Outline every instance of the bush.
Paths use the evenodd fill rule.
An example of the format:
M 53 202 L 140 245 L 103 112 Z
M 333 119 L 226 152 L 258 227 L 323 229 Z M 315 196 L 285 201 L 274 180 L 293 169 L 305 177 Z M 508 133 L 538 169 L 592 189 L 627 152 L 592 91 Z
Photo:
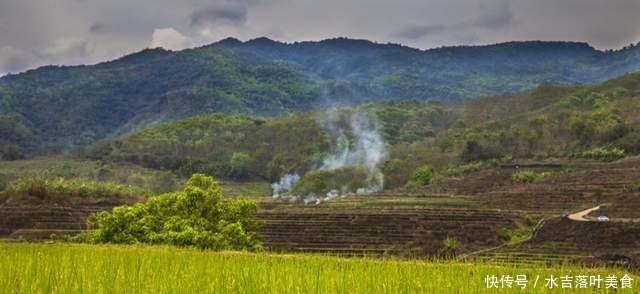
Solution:
M 457 254 L 457 253 L 461 246 L 460 242 L 456 239 L 452 237 L 448 236 L 443 240 L 443 245 L 440 251 L 440 253 L 441 257 L 446 258 L 454 258 Z
M 0 194 L 0 199 L 4 199 L 8 198 L 15 199 L 19 199 L 33 197 L 43 200 L 53 200 L 71 198 L 75 197 L 82 198 L 89 198 L 98 199 L 102 198 L 111 199 L 117 199 L 125 201 L 135 201 L 146 198 L 150 193 L 148 190 L 134 186 L 128 185 L 122 185 L 113 183 L 97 182 L 80 179 L 71 179 L 59 178 L 49 179 L 41 177 L 26 177 L 13 182 Z
M 15 160 L 24 159 L 24 155 L 16 144 L 10 143 L 3 147 L 1 152 L 1 156 L 0 157 L 4 160 L 12 161 Z
M 447 176 L 456 176 L 475 171 L 479 170 L 485 166 L 484 162 L 468 162 L 470 163 L 465 163 L 457 165 L 452 165 L 448 166 L 444 173 Z
M 200 174 L 194 174 L 186 183 L 183 191 L 170 193 L 152 197 L 145 202 L 130 206 L 122 206 L 114 208 L 112 212 L 100 212 L 91 216 L 87 223 L 91 230 L 80 235 L 75 240 L 93 243 L 119 243 L 130 244 L 137 243 L 160 244 L 167 244 L 179 246 L 193 246 L 204 249 L 225 250 L 257 250 L 261 248 L 261 244 L 256 233 L 258 223 L 255 217 L 257 213 L 257 205 L 254 201 L 244 200 L 231 200 L 223 199 L 219 185 L 213 178 Z
M 501 155 L 499 151 L 494 148 L 482 145 L 475 141 L 467 141 L 460 155 L 460 159 L 464 162 L 484 161 L 487 160 L 499 158 Z
M 604 161 L 612 161 L 620 159 L 625 157 L 625 150 L 614 147 L 597 147 L 592 149 L 585 151 L 579 154 L 579 157 L 584 158 L 597 160 Z
M 637 131 L 629 133 L 627 135 L 617 140 L 615 143 L 616 146 L 619 147 L 625 151 L 625 153 L 637 154 L 640 153 L 640 131 Z
M 420 185 L 424 186 L 427 185 L 431 184 L 431 183 L 433 179 L 434 173 L 430 166 L 426 165 L 423 165 L 415 170 L 413 177 L 413 181 Z
M 520 171 L 522 172 L 517 172 L 512 175 L 512 178 L 513 182 L 518 183 L 532 183 L 540 181 L 550 177 L 553 174 L 550 172 L 544 172 L 524 171 Z

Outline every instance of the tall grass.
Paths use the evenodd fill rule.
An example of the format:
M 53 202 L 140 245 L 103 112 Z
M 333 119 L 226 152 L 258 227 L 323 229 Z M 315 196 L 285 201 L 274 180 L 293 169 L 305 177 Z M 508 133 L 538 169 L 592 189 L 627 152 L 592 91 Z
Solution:
M 0 243 L 0 292 L 5 293 L 485 293 L 492 293 L 496 290 L 487 290 L 483 280 L 487 275 L 526 274 L 530 276 L 541 275 L 616 274 L 620 277 L 627 273 L 621 269 L 596 268 L 591 269 L 574 266 L 565 266 L 546 268 L 520 267 L 435 261 L 430 262 L 359 259 L 348 259 L 322 256 L 257 254 L 230 252 L 219 253 L 168 247 L 112 246 L 22 244 Z M 557 292 L 546 290 L 539 283 L 536 289 L 507 289 L 499 293 L 532 293 Z M 638 276 L 633 274 L 634 282 L 632 290 L 625 289 L 622 293 L 632 293 L 638 289 Z

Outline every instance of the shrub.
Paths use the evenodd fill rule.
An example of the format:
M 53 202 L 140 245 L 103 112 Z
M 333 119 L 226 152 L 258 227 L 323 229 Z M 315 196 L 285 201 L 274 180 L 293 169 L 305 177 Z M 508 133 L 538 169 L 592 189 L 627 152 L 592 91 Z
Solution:
M 640 153 L 640 131 L 634 131 L 636 132 L 631 132 L 627 134 L 623 137 L 617 140 L 615 144 L 622 149 L 627 153 L 636 154 Z
M 460 159 L 464 162 L 482 161 L 487 160 L 499 158 L 501 155 L 499 151 L 494 148 L 488 147 L 490 146 L 485 146 L 475 141 L 467 141 L 460 155 Z
M 426 165 L 423 165 L 415 170 L 413 177 L 413 181 L 420 185 L 424 186 L 427 185 L 431 184 L 432 181 L 434 176 L 434 173 L 430 166 Z
M 440 255 L 445 258 L 452 258 L 456 256 L 459 249 L 460 249 L 461 245 L 459 241 L 453 237 L 447 236 L 443 241 L 443 245 L 440 251 Z
M 10 143 L 3 147 L 0 153 L 1 155 L 0 157 L 5 160 L 11 161 L 15 160 L 24 159 L 24 155 L 20 149 L 16 144 Z
M 503 228 L 499 233 L 500 238 L 504 240 L 508 245 L 514 245 L 522 242 L 528 240 L 532 236 L 534 228 L 533 227 L 537 223 L 533 222 L 532 226 L 521 228 Z
M 513 182 L 518 183 L 532 183 L 540 181 L 550 177 L 553 174 L 550 172 L 544 172 L 524 171 L 520 171 L 522 172 L 517 172 L 512 175 L 512 178 Z
M 255 217 L 257 213 L 257 204 L 253 201 L 238 199 L 229 200 L 222 197 L 219 185 L 213 178 L 202 174 L 194 174 L 186 183 L 183 191 L 164 194 L 150 198 L 145 202 L 130 206 L 120 206 L 115 208 L 110 212 L 100 212 L 91 216 L 87 223 L 91 230 L 80 235 L 75 240 L 96 243 L 119 243 L 130 244 L 137 243 L 160 244 L 167 244 L 179 246 L 193 246 L 204 249 L 225 250 L 257 250 L 261 248 L 261 244 L 256 233 L 258 223 Z
M 624 150 L 614 147 L 598 147 L 585 151 L 579 154 L 579 157 L 583 158 L 592 159 L 603 161 L 612 161 L 624 158 L 625 154 Z
M 485 163 L 477 161 L 479 162 L 472 162 L 455 165 L 451 165 L 445 170 L 444 174 L 447 176 L 456 176 L 475 171 L 479 170 L 484 167 Z

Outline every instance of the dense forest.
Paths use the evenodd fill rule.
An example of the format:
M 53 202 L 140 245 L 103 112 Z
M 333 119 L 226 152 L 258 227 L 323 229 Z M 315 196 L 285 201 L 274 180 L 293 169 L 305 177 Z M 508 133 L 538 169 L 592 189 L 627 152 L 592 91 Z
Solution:
M 531 89 L 544 84 L 562 84 L 571 85 L 597 82 L 640 69 L 640 48 L 634 45 L 615 51 L 599 51 L 584 43 L 558 42 L 514 42 L 484 46 L 447 47 L 428 50 L 420 50 L 393 44 L 379 44 L 368 41 L 339 38 L 316 42 L 282 43 L 263 38 L 245 42 L 228 39 L 207 46 L 175 52 L 161 49 L 149 49 L 112 61 L 90 66 L 48 66 L 23 73 L 0 78 L 0 149 L 5 159 L 21 159 L 25 153 L 68 151 L 80 146 L 87 146 L 102 139 L 131 133 L 158 122 L 216 113 L 269 117 L 334 105 L 354 105 L 366 103 L 439 100 L 445 105 L 478 97 L 511 94 Z
M 386 188 L 402 187 L 411 181 L 415 171 L 426 164 L 439 174 L 450 174 L 487 164 L 517 160 L 545 160 L 579 158 L 594 160 L 611 160 L 640 153 L 640 74 L 630 74 L 591 86 L 543 86 L 517 94 L 486 97 L 458 105 L 448 106 L 436 101 L 421 102 L 415 101 L 368 103 L 357 107 L 380 122 L 382 135 L 387 143 L 388 156 L 382 164 Z M 198 116 L 178 121 L 161 123 L 136 133 L 115 139 L 107 139 L 77 152 L 76 156 L 96 160 L 134 163 L 152 168 L 170 170 L 185 176 L 200 172 L 223 178 L 273 180 L 292 172 L 304 173 L 314 168 L 330 152 L 332 137 L 316 122 L 327 112 L 315 110 L 278 117 L 261 118 L 238 115 L 220 115 Z

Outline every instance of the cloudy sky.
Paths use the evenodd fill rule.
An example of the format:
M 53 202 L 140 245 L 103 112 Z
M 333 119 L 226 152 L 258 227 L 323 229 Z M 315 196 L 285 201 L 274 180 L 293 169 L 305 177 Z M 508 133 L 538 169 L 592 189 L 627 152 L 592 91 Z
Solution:
M 486 44 L 514 40 L 560 40 L 585 41 L 600 49 L 617 49 L 640 40 L 640 0 L 356 0 L 172 0 L 0 0 L 0 73 L 16 72 L 46 64 L 80 64 L 112 59 L 143 48 L 159 46 L 175 50 L 210 43 L 232 35 L 243 40 L 263 36 L 282 41 L 317 40 L 340 36 L 369 39 L 380 42 L 394 42 L 425 49 L 440 46 Z

